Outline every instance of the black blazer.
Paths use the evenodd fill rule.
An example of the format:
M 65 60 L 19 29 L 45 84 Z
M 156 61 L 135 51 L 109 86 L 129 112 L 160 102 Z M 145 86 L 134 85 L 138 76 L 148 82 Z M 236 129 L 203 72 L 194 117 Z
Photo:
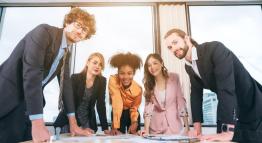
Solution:
M 27 114 L 31 115 L 34 114 L 43 114 L 44 99 L 43 92 L 42 81 L 48 74 L 51 66 L 59 50 L 62 38 L 63 29 L 61 29 L 47 25 L 48 24 L 41 24 L 28 33 L 17 45 L 9 57 L 0 67 L 0 118 L 6 115 L 15 108 L 18 104 L 22 102 L 26 102 L 26 106 Z M 73 98 L 69 72 L 69 56 L 67 56 L 65 68 L 64 82 L 63 99 L 65 107 L 69 112 L 74 112 Z M 57 75 L 60 75 L 60 72 L 62 64 L 62 58 L 55 72 L 47 83 L 51 80 Z
M 97 131 L 96 113 L 95 112 L 94 106 L 96 105 L 97 110 L 102 128 L 102 130 L 104 130 L 108 129 L 108 126 L 106 114 L 105 98 L 106 82 L 106 78 L 102 76 L 96 76 L 93 86 L 93 90 L 89 104 L 88 116 L 89 120 L 90 128 L 94 130 L 95 131 Z M 82 98 L 84 94 L 86 82 L 86 73 L 81 73 L 77 74 L 73 74 L 71 77 L 73 90 L 74 97 L 75 109 L 77 109 L 82 101 Z M 61 127 L 67 124 L 68 124 L 68 120 L 64 111 L 61 111 L 54 124 L 55 128 L 57 126 Z M 81 126 L 80 122 L 79 121 L 78 115 L 76 113 L 76 118 L 79 126 Z
M 196 46 L 198 58 L 197 62 L 197 66 L 201 77 L 201 79 L 196 75 L 191 67 L 187 65 L 185 65 L 186 70 L 189 75 L 191 84 L 191 105 L 193 120 L 195 122 L 203 122 L 202 106 L 203 94 L 203 88 L 209 89 L 217 94 L 218 101 L 217 115 L 217 119 L 223 123 L 234 123 L 233 118 L 233 111 L 238 105 L 238 118 L 240 122 L 249 122 L 253 121 L 262 117 L 262 112 L 258 111 L 262 109 L 262 89 L 261 85 L 254 80 L 247 71 L 242 64 L 235 55 L 220 42 L 208 42 Z

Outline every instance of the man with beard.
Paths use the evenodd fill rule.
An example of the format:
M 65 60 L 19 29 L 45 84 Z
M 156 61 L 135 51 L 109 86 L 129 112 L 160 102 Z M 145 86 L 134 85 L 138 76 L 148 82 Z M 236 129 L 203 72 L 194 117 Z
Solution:
M 43 88 L 56 76 L 60 77 L 60 92 L 59 101 L 64 101 L 59 105 L 67 111 L 70 127 L 71 135 L 87 135 L 91 134 L 88 130 L 84 130 L 78 127 L 76 123 L 72 89 L 70 79 L 70 75 L 69 60 L 70 52 L 69 48 L 72 44 L 89 38 L 95 34 L 95 21 L 94 16 L 79 8 L 72 8 L 70 12 L 65 16 L 63 28 L 59 28 L 44 24 L 39 25 L 27 34 L 25 36 L 17 45 L 9 57 L 0 67 L 0 143 L 14 143 L 33 139 L 33 142 L 50 142 L 50 134 L 45 126 L 43 118 L 43 109 L 45 102 L 43 94 Z
M 190 78 L 191 86 L 191 102 L 192 114 L 194 125 L 194 129 L 190 135 L 201 135 L 201 124 L 203 121 L 202 105 L 203 97 L 203 89 L 209 89 L 217 94 L 218 101 L 217 114 L 217 132 L 220 134 L 214 135 L 203 136 L 202 139 L 215 140 L 231 140 L 233 136 L 233 141 L 255 143 L 262 142 L 262 112 L 260 111 L 262 108 L 262 86 L 254 79 L 250 75 L 236 56 L 227 48 L 221 43 L 216 41 L 203 43 L 204 44 L 198 44 L 183 31 L 179 29 L 170 29 L 165 36 L 165 40 L 167 47 L 177 58 L 181 59 L 185 58 L 186 63 L 185 68 Z M 238 111 L 238 120 L 236 117 L 236 106 Z M 236 121 L 236 126 L 233 125 Z M 234 130 L 234 136 L 232 135 Z

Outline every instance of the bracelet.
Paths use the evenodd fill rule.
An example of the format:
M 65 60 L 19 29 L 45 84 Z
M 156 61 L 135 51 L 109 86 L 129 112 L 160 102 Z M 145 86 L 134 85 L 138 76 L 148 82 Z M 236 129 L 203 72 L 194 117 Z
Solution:
M 131 124 L 138 123 L 137 121 L 133 121 L 132 123 L 131 121 Z

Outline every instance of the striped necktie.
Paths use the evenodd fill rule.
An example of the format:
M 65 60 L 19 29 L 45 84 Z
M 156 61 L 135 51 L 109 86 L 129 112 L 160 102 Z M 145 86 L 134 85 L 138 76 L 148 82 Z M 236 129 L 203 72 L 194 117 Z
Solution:
M 62 99 L 63 94 L 63 90 L 64 80 L 64 73 L 65 69 L 66 59 L 68 53 L 68 49 L 66 47 L 65 52 L 63 56 L 63 61 L 61 69 L 60 78 L 60 88 L 59 99 L 58 108 L 59 110 L 63 110 L 63 99 L 62 101 L 63 97 Z

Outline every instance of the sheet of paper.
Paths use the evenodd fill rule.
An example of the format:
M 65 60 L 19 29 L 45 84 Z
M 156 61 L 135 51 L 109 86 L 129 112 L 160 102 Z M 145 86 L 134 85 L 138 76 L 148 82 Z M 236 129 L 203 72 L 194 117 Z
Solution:
M 148 143 L 149 141 L 149 140 L 139 136 L 128 134 L 123 134 L 125 135 L 111 136 L 94 135 L 87 137 L 77 137 L 63 136 L 60 138 L 61 139 L 54 142 L 55 143 L 65 143 L 69 142 L 74 143 L 83 143 L 81 142 L 96 143 L 102 142 L 109 143 Z M 150 143 L 158 143 L 159 141 L 154 140 L 150 140 Z

